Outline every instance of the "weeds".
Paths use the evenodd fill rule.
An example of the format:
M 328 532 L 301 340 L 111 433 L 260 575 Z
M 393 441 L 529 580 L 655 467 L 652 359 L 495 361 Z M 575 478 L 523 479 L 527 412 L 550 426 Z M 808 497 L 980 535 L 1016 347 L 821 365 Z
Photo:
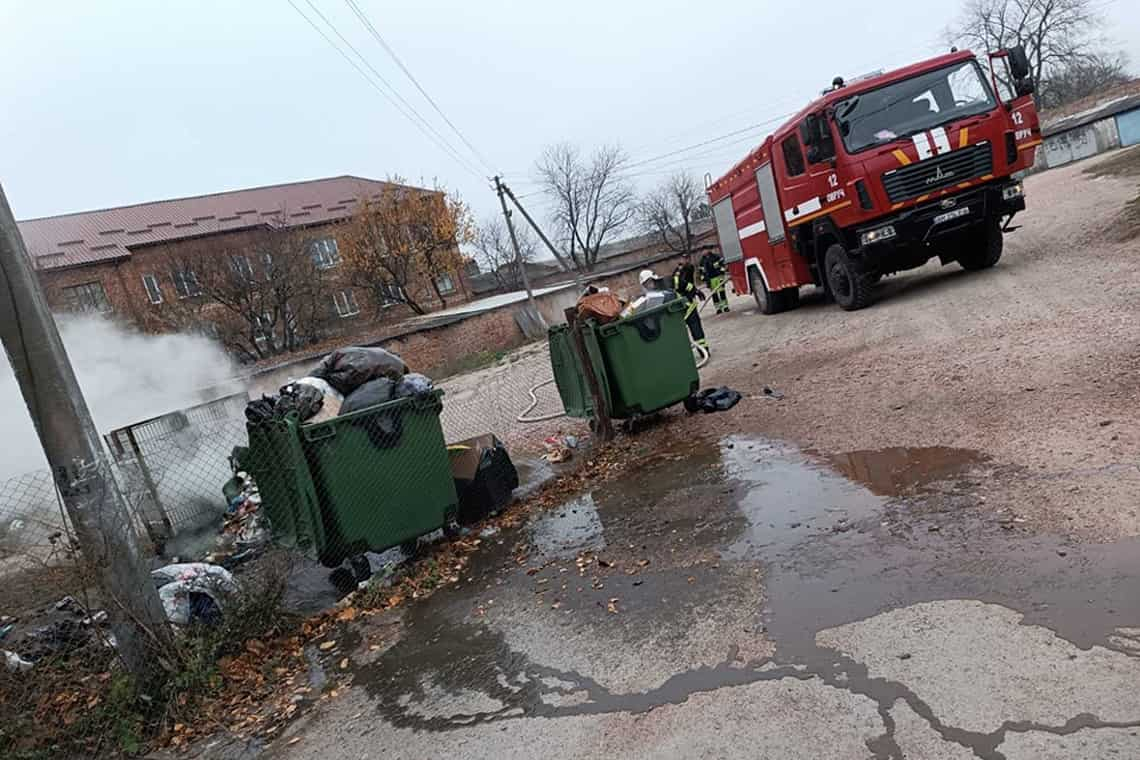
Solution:
M 167 678 L 155 689 L 145 689 L 121 667 L 113 648 L 100 636 L 90 636 L 83 644 L 59 654 L 39 659 L 30 671 L 15 674 L 0 668 L 0 756 L 17 760 L 42 760 L 77 757 L 136 756 L 147 751 L 157 741 L 185 732 L 187 726 L 213 725 L 218 718 L 211 714 L 212 703 L 225 694 L 230 679 L 223 669 L 228 658 L 243 653 L 253 640 L 280 635 L 299 622 L 283 616 L 281 609 L 289 567 L 284 556 L 268 556 L 241 578 L 242 591 L 229 601 L 216 625 L 197 624 L 180 633 L 169 651 L 154 653 L 168 668 Z M 275 653 L 264 647 L 269 657 Z

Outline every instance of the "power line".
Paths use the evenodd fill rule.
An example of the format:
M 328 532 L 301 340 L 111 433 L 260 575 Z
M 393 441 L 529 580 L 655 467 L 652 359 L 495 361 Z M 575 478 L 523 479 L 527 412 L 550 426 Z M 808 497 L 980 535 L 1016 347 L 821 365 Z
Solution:
M 310 0 L 305 0 L 314 11 L 329 27 L 361 60 L 385 86 L 391 89 L 395 98 L 380 87 L 372 77 L 310 18 L 305 14 L 293 0 L 287 0 L 291 7 L 331 46 L 378 92 L 382 95 L 423 134 L 467 171 L 482 181 L 483 176 L 467 162 L 423 118 L 408 104 L 408 108 L 415 116 L 408 113 L 394 98 L 407 103 L 391 86 L 345 38 L 313 4 Z M 425 125 L 430 132 L 424 130 Z
M 447 116 L 436 102 L 423 87 L 405 64 L 377 30 L 362 9 L 361 10 L 354 0 L 345 0 L 347 5 L 413 84 L 419 92 L 479 161 L 490 171 L 494 174 L 494 169 L 490 164 L 451 120 Z

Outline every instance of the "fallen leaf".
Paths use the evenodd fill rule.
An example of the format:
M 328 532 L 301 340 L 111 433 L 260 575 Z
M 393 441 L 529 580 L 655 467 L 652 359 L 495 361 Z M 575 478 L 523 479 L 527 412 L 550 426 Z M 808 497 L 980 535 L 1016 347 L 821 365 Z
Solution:
M 599 557 L 597 559 L 597 563 L 600 567 L 605 568 L 609 568 L 613 566 L 613 563 L 605 560 Z
M 341 622 L 348 622 L 354 620 L 357 616 L 357 609 L 351 606 L 342 610 L 336 615 L 336 619 Z
M 301 737 L 295 737 L 287 741 L 287 746 L 290 746 L 295 744 L 301 741 Z
M 642 567 L 646 567 L 650 564 L 650 560 L 646 559 L 640 559 L 642 560 L 638 560 L 638 565 Z
M 607 612 L 614 614 L 618 613 L 617 604 L 619 600 L 618 598 L 612 598 L 608 600 L 607 607 Z
M 337 646 L 337 641 L 325 641 L 319 645 L 320 651 L 328 651 Z
M 350 659 L 346 657 L 341 660 L 339 664 L 340 669 L 344 670 L 349 668 Z

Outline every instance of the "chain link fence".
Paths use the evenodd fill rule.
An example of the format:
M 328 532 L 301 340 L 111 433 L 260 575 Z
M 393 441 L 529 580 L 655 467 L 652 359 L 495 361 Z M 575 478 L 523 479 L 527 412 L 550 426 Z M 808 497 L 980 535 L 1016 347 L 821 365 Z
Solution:
M 104 437 L 115 480 L 126 501 L 134 530 L 150 553 L 165 614 L 181 630 L 171 648 L 154 654 L 175 669 L 176 690 L 142 700 L 118 667 L 106 623 L 110 601 L 100 599 L 74 548 L 52 476 L 46 469 L 7 479 L 0 494 L 0 673 L 0 756 L 18 758 L 113 756 L 141 751 L 156 735 L 170 738 L 187 729 L 183 716 L 195 713 L 196 692 L 216 694 L 219 656 L 228 658 L 224 682 L 236 684 L 235 703 L 275 699 L 273 681 L 262 678 L 266 655 L 242 649 L 249 640 L 266 637 L 281 625 L 280 602 L 291 562 L 303 555 L 317 560 L 352 588 L 376 568 L 378 551 L 416 553 L 425 535 L 450 532 L 506 504 L 519 478 L 513 463 L 539 455 L 550 432 L 581 423 L 564 420 L 546 346 L 534 344 L 501 358 L 491 367 L 441 379 L 434 389 L 316 422 L 302 423 L 291 414 L 247 422 L 247 394 L 235 393 L 108 432 Z M 274 673 L 308 667 L 299 647 L 272 653 Z M 203 565 L 164 566 L 172 556 L 231 569 L 202 571 Z M 233 663 L 251 660 L 247 681 Z M 555 418 L 532 424 L 518 421 L 523 416 Z

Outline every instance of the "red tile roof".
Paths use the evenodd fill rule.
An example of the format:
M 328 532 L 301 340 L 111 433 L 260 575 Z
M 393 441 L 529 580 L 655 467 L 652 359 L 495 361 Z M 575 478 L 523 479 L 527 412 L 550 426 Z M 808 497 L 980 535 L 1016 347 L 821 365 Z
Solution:
M 254 227 L 281 216 L 287 224 L 305 225 L 333 221 L 348 217 L 356 200 L 369 195 L 374 196 L 391 183 L 347 175 L 337 177 L 297 182 L 25 220 L 17 224 L 38 269 L 47 270 L 128 258 L 132 247 Z

